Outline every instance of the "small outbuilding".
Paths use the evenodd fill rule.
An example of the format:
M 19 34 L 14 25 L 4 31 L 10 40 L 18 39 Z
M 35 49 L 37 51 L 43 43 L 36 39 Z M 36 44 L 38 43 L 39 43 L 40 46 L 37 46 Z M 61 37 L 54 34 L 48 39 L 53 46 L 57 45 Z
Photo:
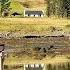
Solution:
M 11 14 L 14 16 L 17 16 L 22 14 L 15 12 Z
M 43 17 L 44 16 L 44 12 L 42 11 L 33 11 L 25 10 L 24 13 L 24 17 Z

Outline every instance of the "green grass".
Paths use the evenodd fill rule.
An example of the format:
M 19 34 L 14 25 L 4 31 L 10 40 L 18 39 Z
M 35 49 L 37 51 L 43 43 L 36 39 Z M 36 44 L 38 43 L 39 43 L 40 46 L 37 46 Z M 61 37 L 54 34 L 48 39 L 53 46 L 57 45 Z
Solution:
M 48 33 L 52 34 L 50 33 L 60 30 L 58 31 L 65 32 L 69 32 L 70 31 L 69 28 L 70 30 L 69 24 L 70 26 L 70 20 L 64 19 L 58 19 L 54 18 L 56 19 L 52 18 L 11 18 L 13 19 L 9 18 L 0 18 L 0 32 L 18 32 L 22 33 L 22 32 L 26 34 L 30 32 L 31 34 L 31 32 L 34 33 Z M 55 30 L 54 31 L 54 29 L 55 29 Z

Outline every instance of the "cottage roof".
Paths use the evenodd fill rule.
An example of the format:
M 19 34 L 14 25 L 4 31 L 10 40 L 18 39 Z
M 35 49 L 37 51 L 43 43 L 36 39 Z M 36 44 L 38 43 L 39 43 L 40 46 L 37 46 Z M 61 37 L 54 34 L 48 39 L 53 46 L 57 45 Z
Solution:
M 25 14 L 43 14 L 43 12 L 41 11 L 25 11 Z

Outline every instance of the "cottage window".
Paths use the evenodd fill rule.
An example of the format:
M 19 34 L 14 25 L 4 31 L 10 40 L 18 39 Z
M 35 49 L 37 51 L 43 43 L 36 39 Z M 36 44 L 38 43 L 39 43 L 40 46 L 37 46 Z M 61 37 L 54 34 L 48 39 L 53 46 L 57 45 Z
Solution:
M 24 65 L 24 70 L 43 70 L 44 66 L 45 65 L 40 64 L 42 65 L 38 64 L 27 64 L 29 65 Z

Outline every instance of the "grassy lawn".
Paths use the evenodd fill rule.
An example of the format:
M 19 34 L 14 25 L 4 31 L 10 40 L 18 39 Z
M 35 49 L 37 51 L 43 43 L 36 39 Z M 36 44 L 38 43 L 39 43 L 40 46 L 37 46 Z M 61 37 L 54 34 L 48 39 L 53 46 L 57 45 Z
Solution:
M 40 34 L 47 34 L 45 35 L 49 34 L 52 34 L 54 31 L 54 33 L 59 32 L 64 32 L 69 33 L 70 32 L 69 28 L 70 30 L 70 20 L 66 19 L 62 19 L 52 18 L 0 18 L 0 32 L 15 32 L 13 33 L 17 32 L 22 33 L 24 35 L 30 33 L 32 33 L 37 34 L 35 33 Z

